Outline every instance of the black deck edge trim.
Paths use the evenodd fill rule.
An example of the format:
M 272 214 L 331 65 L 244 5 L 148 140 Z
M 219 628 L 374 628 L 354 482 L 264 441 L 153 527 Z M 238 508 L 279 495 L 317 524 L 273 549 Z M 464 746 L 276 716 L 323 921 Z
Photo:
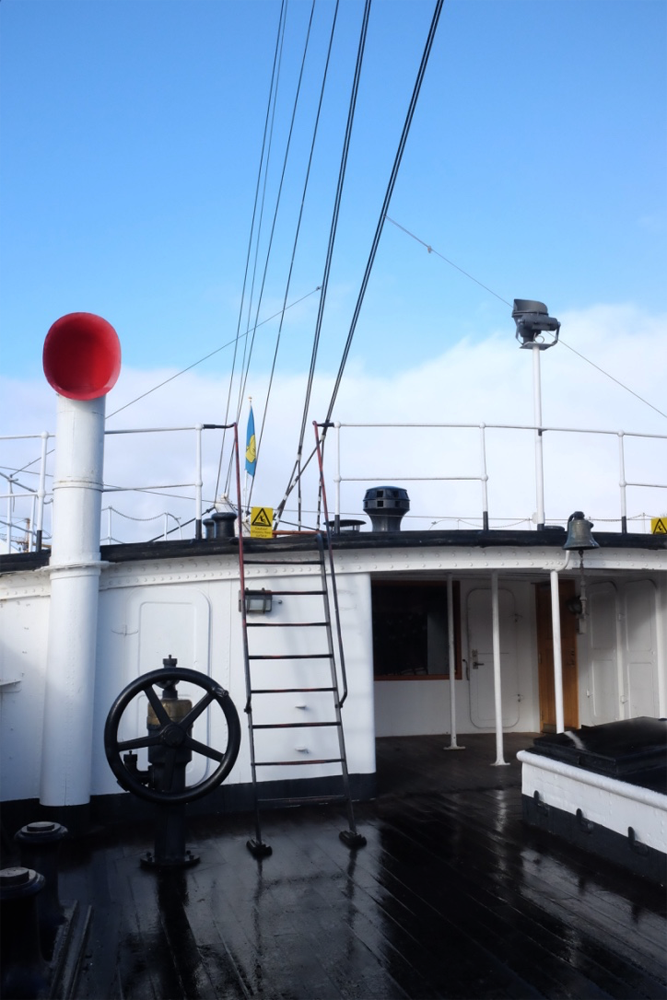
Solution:
M 585 813 L 570 813 L 526 795 L 522 795 L 522 812 L 524 821 L 530 826 L 546 832 L 602 860 L 621 867 L 660 885 L 667 885 L 667 855 L 648 845 L 641 845 L 642 850 L 638 851 L 632 842 L 633 838 L 625 836 L 596 823 L 591 824 L 581 821 L 586 819 Z
M 369 532 L 342 534 L 332 538 L 333 549 L 355 550 L 394 548 L 412 548 L 416 549 L 466 547 L 478 548 L 501 547 L 543 547 L 562 550 L 565 533 L 564 528 L 547 528 L 539 531 L 487 530 Z M 101 545 L 101 560 L 112 563 L 132 562 L 149 559 L 168 559 L 226 554 L 238 556 L 237 539 L 213 540 L 192 540 L 187 540 Z M 644 533 L 595 532 L 595 538 L 600 548 L 627 550 L 631 549 L 657 551 L 667 549 L 667 536 Z M 249 554 L 270 551 L 276 555 L 280 552 L 292 552 L 315 547 L 315 541 L 312 533 L 301 536 L 278 537 L 271 540 L 244 539 L 244 547 Z M 49 552 L 35 553 L 16 553 L 0 555 L 0 574 L 35 570 L 49 564 Z

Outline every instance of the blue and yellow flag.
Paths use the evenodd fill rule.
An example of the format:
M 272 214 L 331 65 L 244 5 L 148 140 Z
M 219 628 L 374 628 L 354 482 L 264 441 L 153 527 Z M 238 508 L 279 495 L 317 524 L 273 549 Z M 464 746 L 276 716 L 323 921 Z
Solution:
M 245 467 L 247 473 L 254 477 L 256 466 L 256 445 L 254 419 L 253 411 L 251 405 L 248 422 L 246 444 Z

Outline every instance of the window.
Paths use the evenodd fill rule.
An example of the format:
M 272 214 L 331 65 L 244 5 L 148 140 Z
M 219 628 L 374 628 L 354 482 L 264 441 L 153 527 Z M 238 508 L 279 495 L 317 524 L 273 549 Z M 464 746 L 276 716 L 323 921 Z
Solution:
M 449 651 L 447 593 L 447 583 L 372 581 L 372 599 L 373 654 L 375 679 L 449 678 Z M 456 581 L 453 586 L 455 667 L 455 678 L 461 678 L 460 618 L 460 586 Z

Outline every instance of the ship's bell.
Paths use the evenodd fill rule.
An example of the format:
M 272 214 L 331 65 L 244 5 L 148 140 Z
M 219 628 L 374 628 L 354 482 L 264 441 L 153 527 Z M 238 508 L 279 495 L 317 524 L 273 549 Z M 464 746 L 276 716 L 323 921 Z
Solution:
M 579 550 L 592 549 L 600 546 L 591 535 L 593 523 L 586 519 L 582 511 L 576 511 L 568 518 L 568 531 L 567 538 L 563 546 L 564 550 Z

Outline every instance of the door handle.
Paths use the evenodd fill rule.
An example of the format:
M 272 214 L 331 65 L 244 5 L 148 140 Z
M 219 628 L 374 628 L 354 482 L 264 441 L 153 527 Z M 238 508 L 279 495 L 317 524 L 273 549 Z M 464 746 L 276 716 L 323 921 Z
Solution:
M 475 660 L 471 663 L 474 670 L 475 669 L 482 665 L 485 665 L 483 661 L 479 661 Z

